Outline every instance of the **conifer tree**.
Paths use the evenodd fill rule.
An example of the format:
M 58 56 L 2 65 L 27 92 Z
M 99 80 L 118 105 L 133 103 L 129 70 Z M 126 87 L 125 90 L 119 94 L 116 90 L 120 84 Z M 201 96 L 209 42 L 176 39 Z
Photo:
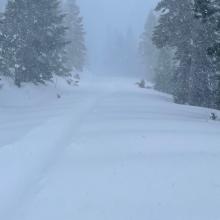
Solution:
M 173 54 L 172 50 L 169 49 L 171 48 L 163 48 L 159 50 L 159 54 L 157 64 L 154 71 L 155 71 L 154 81 L 155 85 L 154 88 L 159 91 L 171 94 L 174 92 L 172 91 L 173 85 Z
M 216 0 L 212 1 L 214 0 L 194 0 L 194 8 L 196 17 L 206 19 L 213 15 L 216 11 L 216 10 L 215 6 L 217 2 Z
M 206 53 L 209 44 L 212 39 L 208 26 L 200 23 L 195 19 L 193 8 L 193 0 L 162 0 L 157 6 L 156 10 L 161 12 L 159 23 L 156 27 L 154 32 L 153 41 L 157 47 L 161 48 L 166 47 L 170 47 L 176 50 L 175 57 L 176 67 L 174 71 L 174 86 L 173 90 L 175 101 L 182 104 L 187 103 L 194 105 L 207 106 L 209 105 L 210 90 L 209 85 L 209 75 L 212 74 L 213 68 Z
M 220 2 L 217 0 L 195 0 L 195 3 L 194 7 L 196 18 L 200 18 L 201 24 L 205 24 L 208 30 L 212 35 L 212 39 L 210 39 L 211 44 L 207 50 L 208 56 L 209 54 L 211 61 L 212 59 L 213 66 L 215 66 L 215 73 L 216 73 L 214 77 L 212 77 L 212 85 L 211 89 L 213 90 L 212 98 L 213 106 L 216 108 L 220 109 L 220 77 L 219 73 L 220 69 L 220 37 L 219 39 L 220 33 Z
M 173 90 L 175 101 L 182 104 L 187 103 L 189 95 L 189 74 L 191 70 L 191 56 L 192 58 L 191 46 L 192 26 L 191 28 L 192 17 L 192 13 L 190 10 L 191 0 L 163 0 L 159 2 L 155 10 L 161 13 L 158 24 L 155 29 L 153 37 L 153 42 L 158 48 L 169 47 L 176 49 L 175 59 L 177 64 L 176 68 L 174 72 L 174 80 L 175 82 Z
M 5 61 L 4 57 L 5 51 L 3 50 L 3 46 L 4 42 L 6 39 L 5 35 L 3 31 L 4 15 L 3 13 L 0 13 L 0 76 L 3 75 L 5 76 L 6 74 L 4 67 L 5 67 Z
M 213 47 L 209 49 L 209 54 L 214 56 L 216 57 L 220 57 L 220 45 L 219 41 L 220 27 L 220 1 L 218 0 L 195 0 L 195 6 L 194 4 L 195 13 L 196 17 L 202 19 L 202 21 L 208 23 L 210 26 L 212 23 L 212 33 L 213 31 L 216 35 L 216 37 L 213 43 Z
M 66 9 L 66 16 L 65 21 L 68 28 L 66 35 L 66 39 L 71 43 L 67 45 L 66 50 L 67 50 L 68 66 L 72 69 L 74 69 L 78 71 L 82 71 L 85 65 L 86 59 L 86 53 L 85 38 L 85 34 L 83 22 L 83 19 L 80 14 L 80 10 L 78 6 L 77 5 L 75 0 L 68 0 L 65 5 Z
M 4 68 L 9 76 L 13 77 L 15 84 L 19 86 L 23 82 L 43 83 L 46 81 L 51 80 L 55 74 L 63 76 L 69 73 L 64 66 L 64 49 L 66 45 L 65 34 L 66 29 L 63 24 L 64 15 L 60 12 L 60 4 L 58 0 L 9 0 L 6 8 L 3 29 L 6 39 L 3 46 L 5 64 Z
M 191 44 L 192 48 L 192 62 L 189 83 L 189 98 L 188 103 L 194 105 L 200 106 L 211 107 L 212 105 L 212 94 L 211 81 L 210 81 L 213 77 L 215 73 L 215 67 L 212 62 L 207 53 L 208 48 L 212 45 L 213 37 L 212 31 L 213 26 L 212 24 L 202 23 L 197 20 L 193 20 L 194 26 L 192 33 L 192 40 Z

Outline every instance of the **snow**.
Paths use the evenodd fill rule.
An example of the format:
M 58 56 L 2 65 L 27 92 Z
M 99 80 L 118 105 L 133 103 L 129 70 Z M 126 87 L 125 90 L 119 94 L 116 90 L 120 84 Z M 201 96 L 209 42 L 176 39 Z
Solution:
M 58 80 L 56 85 L 41 86 L 25 85 L 22 89 L 17 89 L 8 82 L 0 91 L 0 209 L 0 219 L 9 220 L 58 220 L 63 219 L 68 220 L 77 219 L 114 220 L 118 219 L 151 220 L 167 219 L 172 220 L 220 220 L 220 178 L 219 174 L 220 160 L 220 123 L 216 121 L 209 121 L 210 109 L 178 105 L 173 104 L 170 96 L 148 89 L 140 89 L 135 85 L 136 79 L 92 77 L 84 78 L 78 87 L 67 86 L 64 82 Z M 60 99 L 56 98 L 58 94 L 62 95 Z

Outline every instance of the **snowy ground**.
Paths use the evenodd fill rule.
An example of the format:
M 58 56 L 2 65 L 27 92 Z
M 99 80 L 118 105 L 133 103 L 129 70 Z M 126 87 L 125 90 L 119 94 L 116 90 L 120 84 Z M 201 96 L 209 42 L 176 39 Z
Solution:
M 70 88 L 60 85 L 56 89 L 51 86 L 38 88 L 26 87 L 19 90 L 7 87 L 0 91 L 0 220 L 156 220 L 220 220 L 220 122 L 212 122 L 208 120 L 210 110 L 206 109 L 173 104 L 170 97 L 151 90 L 138 89 L 134 84 L 135 80 L 111 79 L 94 79 L 89 81 L 83 81 L 79 88 Z M 62 94 L 62 99 L 57 99 L 56 93 Z

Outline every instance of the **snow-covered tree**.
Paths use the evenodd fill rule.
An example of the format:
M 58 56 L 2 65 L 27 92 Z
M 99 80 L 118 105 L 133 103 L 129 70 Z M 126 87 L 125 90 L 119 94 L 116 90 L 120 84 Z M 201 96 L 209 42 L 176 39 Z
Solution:
M 195 7 L 194 5 L 195 13 L 196 17 L 201 19 L 203 21 L 201 22 L 206 22 L 209 26 L 211 25 L 212 26 L 212 30 L 211 30 L 215 35 L 215 39 L 212 40 L 213 45 L 210 49 L 209 47 L 209 55 L 211 55 L 216 58 L 219 57 L 220 57 L 220 24 L 220 1 L 218 0 L 195 0 Z
M 68 66 L 69 68 L 74 69 L 78 71 L 82 71 L 85 65 L 86 59 L 86 53 L 85 38 L 85 34 L 83 22 L 83 19 L 80 14 L 80 10 L 78 6 L 77 5 L 75 0 L 67 0 L 65 6 L 66 16 L 65 21 L 68 28 L 66 35 L 67 41 L 70 41 L 70 44 L 67 45 L 66 50 L 67 50 Z
M 195 0 L 195 4 L 194 8 L 195 12 L 197 18 L 199 18 L 201 23 L 206 25 L 208 31 L 212 34 L 212 39 L 211 37 L 210 42 L 211 44 L 207 50 L 208 55 L 209 55 L 212 62 L 216 69 L 215 70 L 215 76 L 211 78 L 213 82 L 212 85 L 212 91 L 213 89 L 212 99 L 214 106 L 215 107 L 219 109 L 220 107 L 220 74 L 219 76 L 220 68 L 220 16 L 220 1 L 216 0 Z
M 5 51 L 2 49 L 4 49 L 3 46 L 6 39 L 6 37 L 3 30 L 4 16 L 4 14 L 2 13 L 0 13 L 0 75 L 6 75 L 5 68 L 4 70 L 5 66 L 5 61 L 4 57 Z
M 208 48 L 211 46 L 214 37 L 211 31 L 213 27 L 212 24 L 204 23 L 194 19 L 194 26 L 192 32 L 193 35 L 191 44 L 192 46 L 192 62 L 190 75 L 189 88 L 189 98 L 188 103 L 193 105 L 204 106 L 210 107 L 212 105 L 213 97 L 211 84 L 211 80 L 215 73 L 215 66 L 210 58 L 207 53 Z
M 205 24 L 200 23 L 195 17 L 193 1 L 191 0 L 161 0 L 156 9 L 161 13 L 159 23 L 156 27 L 154 32 L 153 41 L 158 48 L 169 47 L 173 48 L 176 52 L 174 57 L 176 65 L 174 72 L 174 84 L 173 92 L 176 103 L 188 103 L 194 105 L 198 105 L 205 106 L 209 105 L 210 90 L 209 85 L 209 77 L 213 72 L 213 67 L 206 52 L 212 39 L 212 34 L 210 34 L 210 28 Z
M 211 16 L 216 13 L 217 6 L 218 0 L 194 0 L 194 8 L 196 17 L 206 19 L 210 17 Z
M 173 93 L 172 89 L 173 89 L 173 51 L 169 48 L 163 48 L 159 50 L 159 54 L 157 64 L 154 71 L 155 71 L 154 82 L 155 86 L 154 86 L 156 90 L 163 92 L 172 94 Z
M 57 0 L 9 0 L 7 4 L 5 13 L 4 15 L 3 30 L 5 37 L 3 44 L 4 69 L 6 73 L 14 79 L 16 85 L 20 86 L 21 82 L 27 82 L 42 83 L 48 80 L 51 80 L 54 74 L 63 76 L 69 73 L 64 66 L 64 49 L 66 45 L 65 34 L 66 29 L 63 24 L 64 15 L 60 12 L 60 2 Z
M 191 49 L 191 43 L 192 29 L 191 24 L 192 20 L 192 12 L 190 8 L 191 2 L 190 0 L 163 0 L 159 2 L 155 10 L 161 13 L 159 20 L 154 32 L 153 39 L 154 44 L 159 48 L 168 47 L 174 48 L 176 51 L 175 59 L 177 64 L 174 73 L 174 78 L 175 82 L 173 90 L 175 101 L 179 103 L 185 103 L 188 101 L 189 91 L 189 76 L 191 69 L 191 56 L 192 58 Z

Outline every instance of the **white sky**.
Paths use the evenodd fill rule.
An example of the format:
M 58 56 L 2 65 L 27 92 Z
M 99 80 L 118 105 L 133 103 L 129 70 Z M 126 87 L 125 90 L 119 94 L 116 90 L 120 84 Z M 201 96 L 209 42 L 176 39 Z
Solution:
M 87 34 L 87 42 L 89 50 L 89 59 L 91 64 L 99 65 L 105 55 L 102 48 L 107 48 L 105 44 L 108 37 L 110 31 L 114 31 L 116 30 L 122 33 L 126 33 L 128 29 L 132 29 L 137 38 L 143 30 L 144 24 L 149 11 L 153 9 L 158 1 L 156 0 L 77 0 L 78 5 L 80 5 L 81 9 L 81 14 L 83 15 Z

